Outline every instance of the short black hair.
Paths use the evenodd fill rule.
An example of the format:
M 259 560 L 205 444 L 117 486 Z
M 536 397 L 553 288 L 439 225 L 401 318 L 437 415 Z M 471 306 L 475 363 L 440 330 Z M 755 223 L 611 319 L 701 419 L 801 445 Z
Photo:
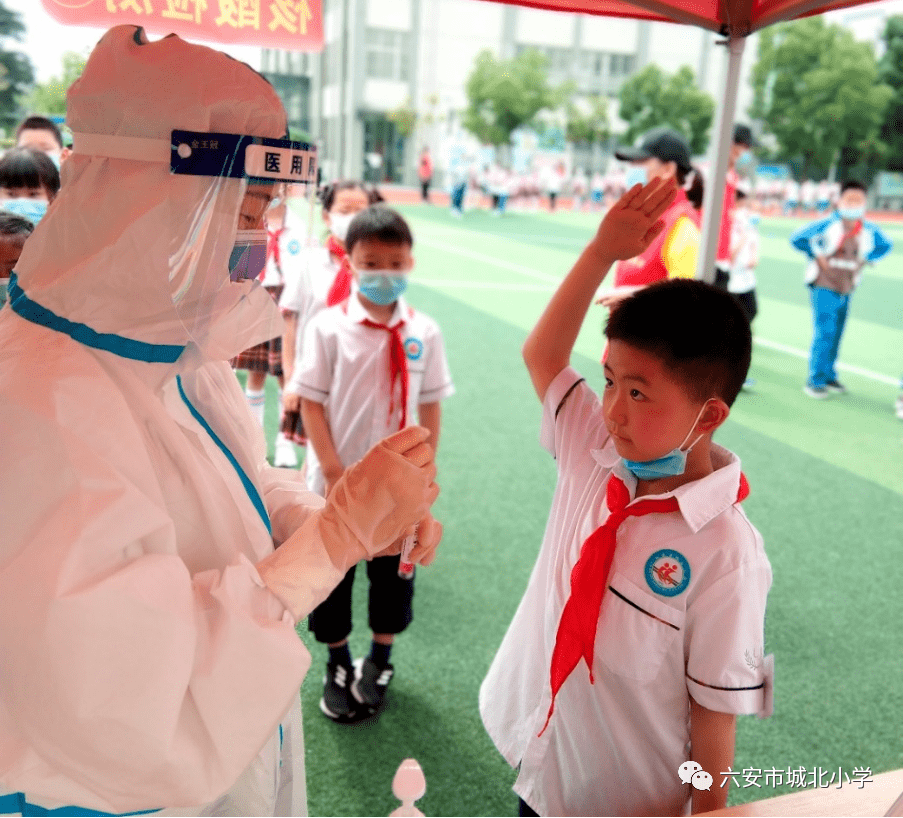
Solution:
M 841 195 L 848 190 L 852 189 L 861 191 L 866 194 L 868 190 L 865 184 L 859 180 L 855 179 L 848 179 L 841 184 Z
M 346 250 L 350 254 L 354 245 L 362 240 L 374 239 L 389 244 L 393 244 L 413 246 L 413 236 L 407 223 L 401 215 L 393 209 L 381 204 L 370 206 L 356 214 L 350 223 L 345 241 Z
M 745 200 L 747 197 L 747 193 L 743 190 L 739 188 L 735 188 L 735 201 L 738 202 Z
M 0 161 L 0 188 L 18 188 L 22 187 L 31 188 L 43 187 L 48 191 L 50 200 L 54 198 L 60 189 L 60 174 L 54 163 L 45 153 L 26 148 L 14 148 L 7 151 Z
M 619 340 L 658 358 L 694 400 L 702 402 L 713 397 L 721 398 L 729 407 L 733 404 L 747 376 L 751 360 L 752 340 L 750 325 L 738 300 L 730 294 L 698 280 L 672 279 L 648 286 L 623 301 L 610 314 L 605 331 L 608 341 Z
M 16 140 L 17 142 L 23 130 L 43 130 L 51 132 L 61 149 L 63 146 L 63 138 L 61 130 L 53 121 L 46 117 L 36 115 L 27 117 L 17 128 L 16 133 Z
M 29 220 L 19 215 L 0 209 L 0 237 L 15 238 L 22 237 L 23 242 L 34 230 L 34 224 Z

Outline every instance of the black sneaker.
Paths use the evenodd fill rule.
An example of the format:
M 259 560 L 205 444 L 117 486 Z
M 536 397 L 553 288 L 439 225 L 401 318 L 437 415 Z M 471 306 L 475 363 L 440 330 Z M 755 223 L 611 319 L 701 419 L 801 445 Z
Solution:
M 324 678 L 324 689 L 323 696 L 320 701 L 320 710 L 331 720 L 341 723 L 351 723 L 359 720 L 368 714 L 362 714 L 350 694 L 349 686 L 354 676 L 354 670 L 348 665 L 328 663 L 326 674 Z
M 805 394 L 812 398 L 819 399 L 823 399 L 828 398 L 831 394 L 826 386 L 816 386 L 806 385 L 803 389 Z
M 847 391 L 846 387 L 838 381 L 834 380 L 835 381 L 829 381 L 825 384 L 828 391 L 836 394 L 845 394 Z
M 366 708 L 371 715 L 377 712 L 383 704 L 387 687 L 394 673 L 394 666 L 389 664 L 384 668 L 379 668 L 369 657 L 354 661 L 355 675 L 351 687 L 351 693 L 354 699 Z

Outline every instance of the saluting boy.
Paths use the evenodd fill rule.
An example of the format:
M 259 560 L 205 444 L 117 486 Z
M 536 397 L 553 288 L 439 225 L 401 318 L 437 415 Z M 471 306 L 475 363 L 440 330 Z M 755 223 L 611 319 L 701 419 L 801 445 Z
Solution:
M 523 598 L 480 691 L 481 718 L 497 747 L 519 773 L 514 789 L 521 799 L 521 815 L 679 815 L 724 807 L 728 795 L 719 778 L 734 758 L 735 714 L 770 712 L 770 657 L 764 657 L 764 612 L 772 573 L 760 537 L 739 505 L 749 491 L 737 457 L 711 441 L 744 382 L 751 356 L 750 326 L 734 297 L 696 280 L 673 280 L 652 285 L 620 303 L 608 319 L 604 393 L 601 400 L 569 364 L 572 348 L 597 288 L 614 262 L 641 254 L 663 227 L 659 220 L 674 197 L 674 183 L 655 180 L 644 187 L 634 186 L 607 214 L 598 231 L 560 287 L 524 345 L 524 359 L 543 408 L 541 442 L 557 460 L 558 481 L 544 541 Z M 717 782 L 707 791 L 682 782 L 677 769 L 693 760 Z
M 291 386 L 302 398 L 302 420 L 308 436 L 307 488 L 326 496 L 347 467 L 359 460 L 375 442 L 417 421 L 431 432 L 428 442 L 435 450 L 439 440 L 442 400 L 454 393 L 440 329 L 433 319 L 409 306 L 402 297 L 414 262 L 412 254 L 413 239 L 409 226 L 395 210 L 377 204 L 360 211 L 349 224 L 345 243 L 354 280 L 350 298 L 313 316 L 306 329 L 301 363 Z M 329 719 L 348 724 L 374 714 L 381 706 L 394 669 L 389 660 L 394 637 L 412 622 L 413 576 L 401 577 L 398 556 L 374 559 L 366 564 L 370 583 L 369 623 L 374 635 L 369 656 L 353 664 L 347 638 L 352 630 L 351 603 L 354 569 L 349 570 L 342 582 L 310 616 L 309 626 L 317 641 L 328 644 L 329 657 L 320 708 Z

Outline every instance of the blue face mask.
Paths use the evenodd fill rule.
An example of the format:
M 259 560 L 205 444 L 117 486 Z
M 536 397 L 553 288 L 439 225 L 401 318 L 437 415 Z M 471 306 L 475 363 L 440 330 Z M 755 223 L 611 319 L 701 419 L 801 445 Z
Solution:
M 393 271 L 369 271 L 365 273 L 360 273 L 358 286 L 361 293 L 372 303 L 382 306 L 392 305 L 407 288 L 409 278 L 405 275 L 398 275 Z
M 646 168 L 644 165 L 632 165 L 626 174 L 625 181 L 625 186 L 628 191 L 635 185 L 638 184 L 644 185 L 648 183 L 648 176 Z
M 687 455 L 702 435 L 698 436 L 686 450 L 682 449 L 707 405 L 703 405 L 684 441 L 677 447 L 662 457 L 647 461 L 633 461 L 622 457 L 625 467 L 639 480 L 651 480 L 680 475 L 685 472 Z
M 47 213 L 48 202 L 40 200 L 27 198 L 9 199 L 0 202 L 2 209 L 23 217 L 27 219 L 36 225 L 43 217 Z
M 760 218 L 761 220 L 760 214 L 756 213 L 752 213 L 749 217 L 749 221 L 751 225 L 756 226 L 760 223 Z
M 865 211 L 865 207 L 857 207 L 855 208 L 838 208 L 838 213 L 842 219 L 852 221 L 857 221 L 863 218 Z
M 265 268 L 267 256 L 267 235 L 265 230 L 238 230 L 229 262 L 230 280 L 235 282 L 247 279 L 257 279 Z
M 753 154 L 748 150 L 744 150 L 737 158 L 735 162 L 735 168 L 739 169 L 748 167 L 753 161 Z

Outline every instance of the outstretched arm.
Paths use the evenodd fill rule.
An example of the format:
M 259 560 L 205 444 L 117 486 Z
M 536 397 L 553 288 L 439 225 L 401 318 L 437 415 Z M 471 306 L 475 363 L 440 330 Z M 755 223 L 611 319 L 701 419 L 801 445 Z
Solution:
M 671 204 L 675 194 L 675 182 L 656 179 L 643 187 L 634 186 L 607 213 L 596 234 L 560 286 L 524 344 L 523 356 L 537 395 L 543 400 L 549 384 L 567 365 L 580 328 L 597 290 L 612 264 L 618 260 L 631 258 L 642 253 L 664 227 L 659 219 Z

